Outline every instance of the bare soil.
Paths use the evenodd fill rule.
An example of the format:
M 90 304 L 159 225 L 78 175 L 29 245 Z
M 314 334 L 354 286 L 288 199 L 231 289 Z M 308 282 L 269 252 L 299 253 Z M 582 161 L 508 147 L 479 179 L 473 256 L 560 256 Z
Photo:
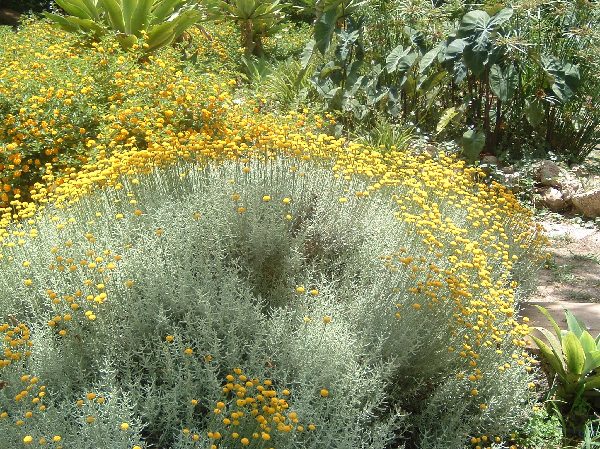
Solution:
M 556 220 L 546 218 L 540 221 L 550 241 L 547 251 L 552 255 L 553 259 L 546 268 L 538 272 L 537 292 L 522 307 L 522 315 L 530 317 L 533 326 L 549 327 L 549 323 L 533 305 L 537 304 L 546 307 L 562 328 L 567 326 L 564 317 L 564 309 L 568 309 L 585 322 L 594 336 L 600 333 L 600 230 L 597 226 L 589 227 L 564 218 Z

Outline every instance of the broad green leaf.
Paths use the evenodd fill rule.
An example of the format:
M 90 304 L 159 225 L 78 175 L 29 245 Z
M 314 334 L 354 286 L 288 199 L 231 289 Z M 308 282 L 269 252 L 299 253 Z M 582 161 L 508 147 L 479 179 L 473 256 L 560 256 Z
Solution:
M 441 133 L 458 113 L 458 112 L 455 107 L 451 107 L 444 110 L 436 127 L 436 133 Z
M 438 86 L 445 80 L 448 73 L 443 70 L 439 71 L 434 71 L 428 76 L 423 75 L 419 80 L 419 84 L 417 86 L 418 89 L 426 93 L 432 89 Z
M 66 19 L 78 25 L 82 31 L 90 32 L 98 36 L 106 34 L 106 29 L 91 19 L 83 19 L 75 17 L 69 17 Z
M 178 7 L 182 4 L 182 0 L 160 0 L 155 3 L 152 9 L 152 14 L 153 18 L 152 23 L 160 24 L 168 19 Z
M 446 61 L 453 60 L 462 57 L 464 50 L 468 44 L 467 40 L 461 39 L 455 39 L 446 47 L 443 60 Z
M 567 322 L 568 328 L 571 331 L 579 338 L 582 334 L 588 327 L 571 312 L 569 310 L 565 310 L 565 314 Z
M 149 47 L 149 50 L 153 50 L 161 47 L 167 45 L 173 41 L 174 37 L 174 24 L 171 22 L 167 22 L 160 24 L 153 27 L 148 31 L 148 37 L 146 41 Z
M 548 330 L 544 328 L 540 327 L 536 327 L 535 329 L 544 335 L 550 345 L 550 346 L 556 355 L 561 361 L 564 365 L 565 363 L 562 345 L 562 341 L 556 336 Z
M 72 22 L 68 20 L 63 16 L 47 12 L 44 12 L 44 16 L 54 22 L 58 25 L 63 29 L 70 32 L 75 32 L 79 30 L 79 26 Z
M 132 34 L 139 36 L 141 35 L 141 31 L 147 29 L 150 23 L 150 12 L 153 5 L 154 0 L 139 0 L 131 18 L 131 26 Z
M 464 48 L 463 56 L 465 64 L 471 71 L 475 76 L 481 75 L 484 71 L 488 61 L 489 56 L 489 52 L 487 49 L 481 50 L 476 50 L 468 46 Z
M 499 66 L 495 64 L 490 69 L 489 82 L 490 80 L 490 87 L 492 91 L 501 101 L 506 102 L 512 98 L 517 87 L 518 81 L 516 71 L 513 65 L 509 65 L 503 71 Z
M 454 83 L 458 85 L 459 84 L 466 78 L 468 71 L 468 70 L 466 66 L 462 60 L 460 61 L 456 61 L 453 66 L 453 75 Z
M 399 45 L 391 51 L 389 55 L 386 58 L 386 72 L 391 73 L 398 72 L 403 73 L 410 69 L 417 57 L 417 54 L 415 52 L 411 52 L 411 46 L 404 49 L 402 45 Z
M 550 323 L 559 341 L 561 340 L 561 332 L 560 328 L 554 319 L 547 310 L 543 307 L 538 305 L 534 305 L 546 318 Z M 537 328 L 540 329 L 541 331 L 541 328 Z
M 313 55 L 316 43 L 315 40 L 311 39 L 306 45 L 303 50 L 300 56 L 300 60 L 301 68 L 304 69 L 308 66 Z
M 552 349 L 541 340 L 535 336 L 531 336 L 532 340 L 536 343 L 545 361 L 547 361 L 555 373 L 559 375 L 563 380 L 565 377 L 565 373 L 563 364 L 561 360 L 555 353 Z
M 592 389 L 595 389 L 600 388 L 600 375 L 594 375 L 586 379 L 584 386 L 584 390 L 588 391 Z
M 121 33 L 116 36 L 116 39 L 119 43 L 122 48 L 127 49 L 131 48 L 136 42 L 137 44 L 137 39 L 135 35 L 131 35 L 123 34 Z
M 480 130 L 474 130 L 472 129 L 467 131 L 463 134 L 462 141 L 463 154 L 469 163 L 473 163 L 479 159 L 479 156 L 485 145 L 485 133 Z
M 475 10 L 469 12 L 463 16 L 460 25 L 458 32 L 462 35 L 466 36 L 471 34 L 475 31 L 478 32 L 486 29 L 491 19 L 489 15 L 485 11 L 479 10 Z
M 93 16 L 87 9 L 86 5 L 80 0 L 56 0 L 57 5 L 61 7 L 65 12 L 72 16 L 77 17 L 81 19 L 91 19 Z
M 563 103 L 570 99 L 578 88 L 580 84 L 580 76 L 578 66 L 568 63 L 564 63 L 549 55 L 542 55 L 541 60 L 541 66 L 547 78 L 546 82 L 552 93 L 556 94 L 556 99 Z
M 359 31 L 355 30 L 351 32 L 348 32 L 342 29 L 338 34 L 338 44 L 336 50 L 336 54 L 339 59 L 345 61 L 350 53 L 352 47 L 355 43 L 359 37 Z
M 508 7 L 501 10 L 493 16 L 490 21 L 490 26 L 496 28 L 502 25 L 510 19 L 513 15 L 514 11 L 512 8 Z
M 174 19 L 171 23 L 175 24 L 174 25 L 174 38 L 178 38 L 183 32 L 191 26 L 200 21 L 202 17 L 202 15 L 199 11 L 195 10 L 187 10 L 182 13 Z
M 528 122 L 534 127 L 538 126 L 542 122 L 544 118 L 544 108 L 542 103 L 540 99 L 536 98 L 533 100 L 526 100 L 525 112 L 525 116 Z
M 586 354 L 591 353 L 597 350 L 595 340 L 587 330 L 583 330 L 579 338 L 583 348 Z
M 595 350 L 585 354 L 586 356 L 584 368 L 582 373 L 584 376 L 588 374 L 595 369 L 600 368 L 600 350 Z
M 442 49 L 443 48 L 439 45 L 424 54 L 419 62 L 419 69 L 418 67 L 419 74 L 423 74 L 435 60 L 438 56 Z
M 338 16 L 337 10 L 333 9 L 324 13 L 316 23 L 314 29 L 314 36 L 317 49 L 324 55 L 330 45 Z
M 122 7 L 122 13 L 124 21 L 125 29 L 126 34 L 134 34 L 131 26 L 135 11 L 137 6 L 138 0 L 120 0 Z
M 581 344 L 578 338 L 573 332 L 569 331 L 564 336 L 562 340 L 562 345 L 567 367 L 570 373 L 577 375 L 581 375 L 585 364 L 585 355 Z
M 121 6 L 117 0 L 98 0 L 98 4 L 100 5 L 107 11 L 111 25 L 115 31 L 125 32 L 125 25 L 123 16 L 123 12 Z
M 99 11 L 96 5 L 96 2 L 92 0 L 81 0 L 82 4 L 84 4 L 92 19 L 96 21 L 100 20 L 99 19 Z

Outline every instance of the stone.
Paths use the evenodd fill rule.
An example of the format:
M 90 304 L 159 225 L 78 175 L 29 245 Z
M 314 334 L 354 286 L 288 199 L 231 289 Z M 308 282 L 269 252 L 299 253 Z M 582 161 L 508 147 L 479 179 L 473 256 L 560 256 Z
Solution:
M 587 217 L 592 218 L 600 217 L 600 187 L 595 189 L 578 192 L 570 199 L 576 211 Z
M 503 171 L 498 174 L 499 182 L 506 187 L 510 188 L 513 192 L 517 192 L 521 190 L 521 185 L 520 185 L 522 178 L 522 174 L 519 172 L 514 172 L 508 173 L 503 170 Z
M 574 195 L 579 192 L 583 189 L 582 182 L 577 178 L 570 174 L 566 174 L 568 175 L 559 177 L 559 186 L 561 190 L 563 197 L 566 201 L 571 201 Z
M 554 212 L 558 212 L 563 210 L 568 206 L 567 201 L 563 197 L 563 195 L 561 191 L 553 187 L 549 187 L 542 193 L 541 198 L 544 205 L 549 209 Z
M 499 162 L 498 158 L 492 155 L 484 155 L 481 159 L 481 164 L 484 165 L 482 164 L 493 166 L 498 166 Z
M 561 174 L 562 168 L 552 161 L 548 160 L 544 160 L 535 165 L 534 171 L 534 175 L 535 179 L 543 185 L 547 186 L 556 187 L 558 186 L 558 179 Z

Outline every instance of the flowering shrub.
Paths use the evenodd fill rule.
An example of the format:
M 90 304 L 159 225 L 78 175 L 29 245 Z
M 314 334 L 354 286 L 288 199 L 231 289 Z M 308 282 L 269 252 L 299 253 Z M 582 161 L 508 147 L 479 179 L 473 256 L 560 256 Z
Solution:
M 327 121 L 306 111 L 279 117 L 249 113 L 229 102 L 225 83 L 201 79 L 155 60 L 116 77 L 97 131 L 81 141 L 94 157 L 62 172 L 40 160 L 40 180 L 30 192 L 31 201 L 13 196 L 0 221 L 0 330 L 5 334 L 0 361 L 0 431 L 9 446 L 53 444 L 57 447 L 134 449 L 147 448 L 389 448 L 408 444 L 426 448 L 457 448 L 472 443 L 500 447 L 530 414 L 532 361 L 524 351 L 527 324 L 516 321 L 519 297 L 524 291 L 542 242 L 527 213 L 501 185 L 482 183 L 481 173 L 448 155 L 409 154 L 392 148 L 384 152 L 313 132 Z M 159 87 L 148 81 L 149 74 L 164 82 Z M 98 48 L 88 53 L 101 58 Z
M 13 199 L 28 199 L 35 183 L 46 173 L 48 163 L 56 171 L 79 167 L 102 152 L 110 152 L 120 147 L 141 148 L 177 137 L 177 132 L 200 131 L 213 132 L 220 127 L 219 117 L 227 103 L 227 85 L 208 76 L 195 76 L 200 67 L 182 65 L 177 50 L 169 49 L 141 64 L 135 52 L 123 52 L 117 43 L 107 39 L 88 48 L 84 41 L 74 47 L 72 34 L 56 30 L 44 22 L 33 22 L 17 35 L 12 33 L 0 36 L 0 207 L 8 206 Z M 214 49 L 210 42 L 195 44 L 201 38 L 196 30 L 190 33 L 190 44 L 211 58 L 227 56 L 224 49 Z

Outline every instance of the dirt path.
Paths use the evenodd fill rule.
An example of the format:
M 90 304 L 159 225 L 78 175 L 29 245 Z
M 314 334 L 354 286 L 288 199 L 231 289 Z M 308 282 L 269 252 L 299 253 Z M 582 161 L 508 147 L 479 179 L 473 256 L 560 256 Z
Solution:
M 522 315 L 527 316 L 532 320 L 532 325 L 548 327 L 549 323 L 533 305 L 538 304 L 548 309 L 561 327 L 566 327 L 564 316 L 564 309 L 569 309 L 587 324 L 594 337 L 600 333 L 600 229 L 593 227 L 588 228 L 568 220 L 553 221 L 545 218 L 541 223 L 544 227 L 551 243 L 546 250 L 554 256 L 554 262 L 538 273 L 538 289 L 528 302 L 522 305 Z

